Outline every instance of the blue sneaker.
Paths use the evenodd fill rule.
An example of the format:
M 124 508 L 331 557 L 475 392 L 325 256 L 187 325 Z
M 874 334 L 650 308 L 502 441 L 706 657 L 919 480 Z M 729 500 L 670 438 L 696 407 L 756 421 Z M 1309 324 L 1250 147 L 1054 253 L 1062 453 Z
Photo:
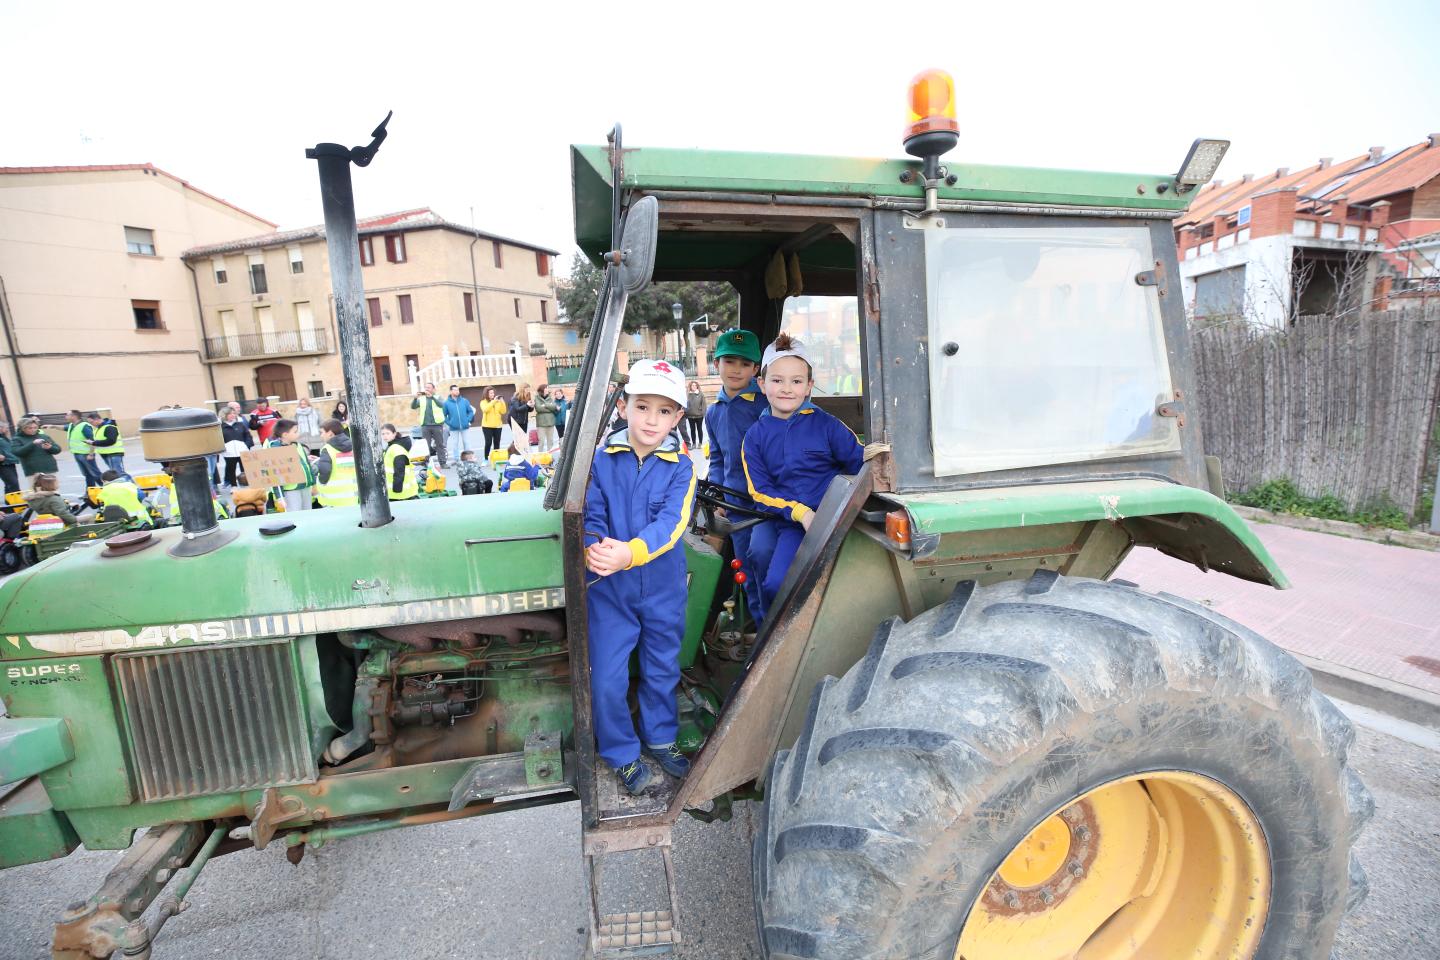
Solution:
M 677 778 L 682 778 L 687 775 L 690 769 L 690 760 L 672 743 L 667 745 L 656 747 L 645 747 L 643 753 L 655 759 L 665 772 Z
M 647 765 L 637 758 L 634 762 L 616 768 L 616 772 L 625 788 L 632 795 L 639 795 L 650 782 L 652 775 Z

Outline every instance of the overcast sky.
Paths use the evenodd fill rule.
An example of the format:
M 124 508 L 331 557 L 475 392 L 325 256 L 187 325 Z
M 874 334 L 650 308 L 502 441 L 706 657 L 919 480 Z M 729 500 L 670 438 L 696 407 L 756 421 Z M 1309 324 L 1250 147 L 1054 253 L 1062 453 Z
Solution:
M 484 229 L 572 251 L 568 143 L 598 143 L 615 120 L 623 121 L 627 145 L 900 157 L 907 81 L 919 69 L 938 65 L 956 76 L 961 140 L 952 160 L 1161 173 L 1175 170 L 1194 136 L 1223 136 L 1235 142 L 1219 173 L 1223 179 L 1418 142 L 1440 126 L 1440 1 L 1371 2 L 865 4 L 764 2 L 660 3 L 271 3 L 23 4 L 0 0 L 0 26 L 8 86 L 0 136 L 0 166 L 150 162 L 287 228 L 321 221 L 316 172 L 303 149 L 319 141 L 362 143 L 387 110 L 394 109 L 389 139 L 372 166 L 355 174 L 361 216 L 423 206 Z

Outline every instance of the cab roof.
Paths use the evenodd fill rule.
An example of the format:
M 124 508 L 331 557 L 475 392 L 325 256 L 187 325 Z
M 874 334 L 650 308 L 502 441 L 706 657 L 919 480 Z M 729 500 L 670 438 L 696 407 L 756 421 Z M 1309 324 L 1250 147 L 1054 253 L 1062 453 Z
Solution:
M 625 149 L 623 188 L 646 192 L 669 191 L 866 199 L 889 198 L 923 200 L 923 187 L 899 182 L 903 170 L 918 170 L 918 161 L 907 160 L 654 148 Z M 955 186 L 940 188 L 940 199 L 1014 204 L 1149 209 L 1169 215 L 1185 210 L 1194 194 L 1158 193 L 1157 186 L 1171 183 L 1171 175 L 1102 172 L 1002 166 L 949 162 L 948 169 L 959 178 Z M 571 150 L 576 243 L 595 262 L 609 245 L 612 186 L 608 148 L 594 145 L 573 145 Z

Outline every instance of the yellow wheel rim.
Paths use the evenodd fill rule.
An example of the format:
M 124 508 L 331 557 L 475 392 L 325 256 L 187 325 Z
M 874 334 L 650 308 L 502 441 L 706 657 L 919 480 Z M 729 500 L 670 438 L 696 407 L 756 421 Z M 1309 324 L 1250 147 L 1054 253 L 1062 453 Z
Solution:
M 1033 829 L 1007 856 L 968 915 L 955 956 L 957 960 L 1117 960 L 1150 957 L 1184 957 L 1188 960 L 1247 960 L 1255 954 L 1268 910 L 1271 884 L 1269 850 L 1257 818 L 1234 792 L 1212 778 L 1169 770 L 1112 781 L 1085 794 Z

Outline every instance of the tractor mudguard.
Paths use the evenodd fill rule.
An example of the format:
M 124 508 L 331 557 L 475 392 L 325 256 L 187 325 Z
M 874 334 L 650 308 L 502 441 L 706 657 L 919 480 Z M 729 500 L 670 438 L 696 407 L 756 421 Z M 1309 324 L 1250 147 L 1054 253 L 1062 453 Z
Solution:
M 1160 480 L 1139 478 L 1122 480 L 1047 484 L 915 494 L 881 494 L 906 510 L 912 526 L 911 560 L 924 560 L 938 554 L 947 535 L 1002 530 L 1013 533 L 1018 529 L 1102 521 L 1124 530 L 1127 541 L 1108 565 L 1089 563 L 1085 574 L 1105 578 L 1123 559 L 1132 545 L 1149 546 L 1208 571 L 1213 570 L 1284 590 L 1290 583 L 1254 532 L 1226 502 L 1203 490 Z

